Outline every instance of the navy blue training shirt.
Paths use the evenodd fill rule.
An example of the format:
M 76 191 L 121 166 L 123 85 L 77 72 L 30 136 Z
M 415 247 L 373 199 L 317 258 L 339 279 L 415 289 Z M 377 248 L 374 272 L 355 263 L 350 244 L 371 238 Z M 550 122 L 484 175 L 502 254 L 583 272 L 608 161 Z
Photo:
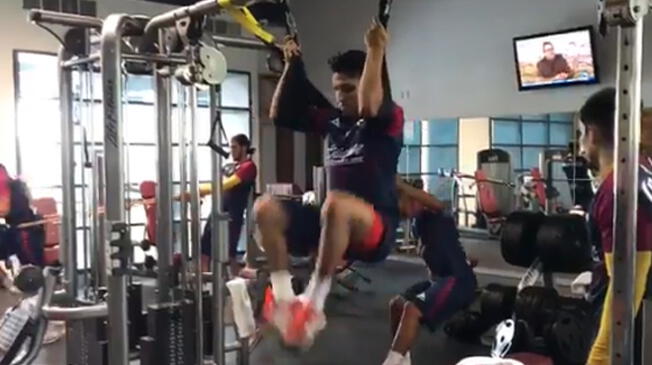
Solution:
M 281 92 L 278 116 L 274 123 L 299 131 L 318 133 L 326 139 L 327 147 L 326 166 L 328 170 L 330 189 L 344 191 L 361 198 L 373 205 L 376 210 L 392 217 L 398 216 L 398 203 L 395 178 L 399 156 L 403 142 L 403 127 L 404 121 L 403 110 L 386 96 L 376 118 L 353 119 L 342 116 L 339 110 L 333 107 L 319 106 L 312 104 L 305 95 L 309 85 L 302 62 L 296 61 L 291 63 L 284 88 Z

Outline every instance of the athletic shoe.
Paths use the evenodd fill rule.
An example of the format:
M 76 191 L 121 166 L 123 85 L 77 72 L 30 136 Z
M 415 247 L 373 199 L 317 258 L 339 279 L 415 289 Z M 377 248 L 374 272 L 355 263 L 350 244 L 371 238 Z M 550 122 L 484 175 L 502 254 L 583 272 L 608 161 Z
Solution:
M 324 314 L 316 309 L 311 301 L 304 296 L 298 296 L 289 306 L 290 316 L 284 335 L 282 331 L 284 341 L 288 346 L 306 348 L 312 344 L 317 333 L 324 329 L 326 323 Z

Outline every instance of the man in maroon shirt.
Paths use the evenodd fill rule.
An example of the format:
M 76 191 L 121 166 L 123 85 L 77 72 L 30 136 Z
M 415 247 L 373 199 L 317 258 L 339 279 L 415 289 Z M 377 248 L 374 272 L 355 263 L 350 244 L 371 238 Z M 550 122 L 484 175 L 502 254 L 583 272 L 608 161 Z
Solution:
M 589 98 L 581 109 L 580 114 L 581 141 L 582 149 L 590 165 L 598 171 L 600 186 L 595 196 L 590 214 L 597 230 L 604 257 L 606 272 L 610 280 L 613 273 L 613 249 L 616 238 L 613 231 L 614 217 L 614 141 L 615 89 L 607 88 L 596 93 Z M 634 286 L 636 311 L 640 307 L 645 289 L 652 256 L 652 208 L 645 190 L 649 188 L 650 178 L 650 162 L 647 157 L 641 156 L 639 174 L 639 202 L 637 212 L 637 241 L 627 243 L 636 249 L 636 266 Z M 587 364 L 592 365 L 608 364 L 611 356 L 610 351 L 612 315 L 612 286 L 610 282 L 604 302 L 598 335 L 593 345 Z

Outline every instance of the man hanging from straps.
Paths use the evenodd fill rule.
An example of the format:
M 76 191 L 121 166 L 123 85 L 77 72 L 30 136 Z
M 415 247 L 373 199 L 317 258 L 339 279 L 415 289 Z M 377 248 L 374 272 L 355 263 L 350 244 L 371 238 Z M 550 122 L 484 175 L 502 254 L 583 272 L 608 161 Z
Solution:
M 595 223 L 604 254 L 604 260 L 609 281 L 613 272 L 613 248 L 615 239 L 613 229 L 614 207 L 614 173 L 613 168 L 615 151 L 614 146 L 614 121 L 616 94 L 614 88 L 606 88 L 592 95 L 580 110 L 581 143 L 583 152 L 588 161 L 599 173 L 600 186 L 595 196 L 591 211 L 591 218 Z M 635 309 L 638 313 L 644 294 L 652 256 L 652 203 L 647 198 L 643 184 L 648 182 L 651 161 L 645 156 L 641 156 L 640 174 L 642 191 L 639 195 L 637 226 L 637 242 L 631 242 L 636 248 L 636 262 L 634 289 L 635 293 Z M 613 289 L 610 282 L 604 302 L 598 334 L 591 350 L 587 364 L 598 365 L 610 363 L 610 342 Z
M 384 91 L 382 74 L 385 49 L 389 36 L 383 26 L 374 21 L 365 37 L 367 52 L 352 50 L 334 56 L 329 62 L 332 72 L 332 84 L 338 108 L 330 107 L 315 95 L 314 88 L 307 79 L 298 44 L 292 39 L 288 39 L 284 47 L 286 65 L 273 98 L 270 114 L 276 125 L 300 131 L 316 132 L 325 137 L 327 145 L 326 164 L 331 187 L 320 214 L 295 202 L 279 200 L 270 196 L 264 196 L 257 200 L 254 210 L 258 228 L 269 263 L 275 304 L 271 320 L 279 330 L 286 344 L 292 346 L 307 346 L 324 324 L 323 308 L 336 270 L 342 259 L 375 262 L 384 260 L 393 247 L 399 218 L 395 177 L 398 158 L 402 144 L 403 112 Z M 288 267 L 288 254 L 307 254 L 318 247 L 316 268 L 305 293 L 297 298 L 293 292 Z

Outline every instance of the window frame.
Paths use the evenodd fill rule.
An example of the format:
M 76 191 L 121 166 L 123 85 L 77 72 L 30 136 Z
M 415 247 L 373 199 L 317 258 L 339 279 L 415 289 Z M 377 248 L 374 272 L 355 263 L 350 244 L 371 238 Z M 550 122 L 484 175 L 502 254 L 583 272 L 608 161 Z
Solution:
M 568 126 L 571 131 L 571 143 L 572 139 L 572 131 L 574 123 L 572 119 L 568 121 L 551 120 L 551 114 L 563 114 L 561 113 L 546 113 L 546 120 L 538 119 L 526 119 L 521 115 L 517 117 L 513 116 L 497 117 L 490 117 L 489 129 L 490 147 L 499 149 L 504 148 L 518 148 L 520 154 L 519 158 L 520 166 L 514 166 L 514 160 L 512 157 L 512 170 L 518 174 L 530 171 L 531 167 L 525 169 L 523 166 L 525 154 L 524 151 L 528 148 L 539 148 L 544 150 L 566 148 L 568 143 L 564 145 L 551 143 L 551 125 L 561 125 Z M 494 133 L 495 129 L 494 124 L 496 121 L 517 123 L 518 127 L 520 139 L 520 143 L 496 143 L 494 140 Z M 524 139 L 523 126 L 528 123 L 535 124 L 539 124 L 544 123 L 546 127 L 546 144 L 527 144 L 523 143 Z

